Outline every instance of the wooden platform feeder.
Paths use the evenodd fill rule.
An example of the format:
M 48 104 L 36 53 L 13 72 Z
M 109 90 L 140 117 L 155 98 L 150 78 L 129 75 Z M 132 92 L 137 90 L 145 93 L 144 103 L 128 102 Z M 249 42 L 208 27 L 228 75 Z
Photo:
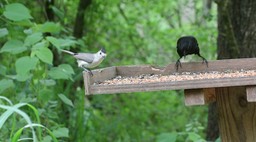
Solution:
M 174 64 L 170 64 L 165 67 L 157 68 L 149 65 L 131 66 L 122 66 L 110 67 L 102 69 L 98 69 L 93 71 L 94 76 L 92 77 L 86 72 L 83 73 L 84 77 L 85 91 L 85 95 L 104 94 L 124 93 L 133 92 L 160 91 L 163 90 L 178 90 L 183 89 L 185 96 L 185 105 L 190 106 L 207 104 L 216 101 L 218 108 L 219 126 L 220 130 L 221 140 L 225 142 L 237 142 L 235 141 L 249 142 L 256 141 L 256 73 L 256 58 L 247 58 L 245 59 L 233 59 L 225 60 L 209 61 L 209 66 L 207 69 L 206 65 L 201 62 L 182 63 L 182 69 L 181 67 L 177 73 Z M 179 77 L 185 74 L 192 74 L 217 73 L 235 72 L 228 77 L 210 78 L 195 78 L 176 80 L 145 82 L 131 82 L 123 84 L 120 83 L 104 84 L 105 81 L 115 78 L 134 78 L 141 78 L 143 81 L 143 75 L 152 75 L 167 76 L 171 75 Z M 254 72 L 252 74 L 243 75 L 243 73 L 248 71 Z

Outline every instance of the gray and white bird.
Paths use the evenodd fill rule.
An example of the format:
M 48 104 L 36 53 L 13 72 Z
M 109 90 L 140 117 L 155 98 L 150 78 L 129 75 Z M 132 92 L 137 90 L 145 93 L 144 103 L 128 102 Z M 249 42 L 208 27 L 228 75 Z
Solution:
M 88 72 L 93 76 L 93 75 L 90 69 L 93 68 L 94 68 L 100 64 L 104 59 L 107 56 L 105 48 L 101 48 L 101 50 L 100 50 L 96 53 L 74 53 L 70 51 L 66 50 L 62 50 L 62 51 L 71 55 L 75 58 L 77 59 L 78 67 L 80 67 L 84 69 L 84 70 Z

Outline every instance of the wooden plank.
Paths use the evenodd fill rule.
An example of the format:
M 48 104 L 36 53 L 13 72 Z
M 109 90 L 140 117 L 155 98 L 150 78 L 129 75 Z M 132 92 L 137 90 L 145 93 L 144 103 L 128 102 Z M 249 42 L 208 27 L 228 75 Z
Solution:
M 215 88 L 204 88 L 204 95 L 206 104 L 212 103 L 216 101 L 216 97 Z
M 138 92 L 156 91 L 165 90 L 171 90 L 188 89 L 209 88 L 223 87 L 240 86 L 256 85 L 256 77 L 245 77 L 241 78 L 228 78 L 214 79 L 194 80 L 180 81 L 164 82 L 154 83 L 136 84 L 132 84 L 112 85 L 92 85 L 91 88 L 91 93 L 94 94 L 108 94 L 117 93 Z
M 152 65 L 137 65 L 133 66 L 121 66 L 117 67 L 117 75 L 124 76 L 135 76 L 143 74 L 162 74 L 164 72 L 164 68 L 151 66 Z
M 222 88 L 216 88 L 216 99 L 218 111 L 218 122 L 220 130 L 221 140 L 223 142 L 255 142 L 256 140 L 255 133 L 256 135 L 256 103 L 248 103 L 246 99 L 246 87 L 226 87 Z
M 216 100 L 215 93 L 215 88 L 205 88 L 203 89 L 188 89 L 184 90 L 185 100 L 185 104 L 186 106 L 203 105 L 213 102 Z
M 108 68 L 94 70 L 92 71 L 94 75 L 91 77 L 91 84 L 92 84 L 96 82 L 101 82 L 105 80 L 111 79 L 117 75 L 116 68 L 115 66 L 111 67 L 106 67 Z
M 103 69 L 93 70 L 94 76 L 90 80 L 89 85 L 91 90 L 90 94 L 100 94 L 121 93 L 132 92 L 151 91 L 168 90 L 189 89 L 204 88 L 227 87 L 231 86 L 256 85 L 256 77 L 244 78 L 240 78 L 218 79 L 209 79 L 188 81 L 164 82 L 154 83 L 136 84 L 114 85 L 98 85 L 94 83 L 101 82 L 105 80 L 110 79 L 116 76 L 137 76 L 143 74 L 166 74 L 175 73 L 176 71 L 175 67 L 175 63 L 170 64 L 165 67 L 154 67 L 150 65 L 145 65 L 139 66 L 139 65 L 111 67 L 105 68 Z M 215 71 L 219 71 L 247 69 L 256 69 L 256 58 L 247 58 L 243 59 L 231 59 L 225 60 L 209 61 L 209 66 L 208 68 L 200 62 L 196 62 L 182 63 L 182 68 L 179 69 L 179 72 L 194 72 Z
M 84 81 L 85 91 L 85 95 L 90 95 L 91 93 L 90 86 L 91 88 L 90 82 L 91 84 L 91 76 L 88 72 L 84 71 L 83 72 Z
M 256 86 L 247 86 L 246 89 L 247 101 L 250 102 L 256 102 Z
M 182 63 L 182 68 L 179 68 L 178 72 L 193 72 L 198 71 L 196 72 L 214 71 L 222 71 L 231 70 L 250 69 L 256 69 L 256 58 L 243 58 L 241 59 L 233 59 L 219 60 L 209 61 L 208 66 L 207 68 L 205 64 L 202 64 L 202 62 L 190 62 Z M 176 72 L 175 64 L 173 63 L 168 65 L 167 65 L 165 69 L 163 74 L 167 75 L 172 73 Z
M 184 89 L 185 101 L 185 105 L 188 106 L 199 105 L 203 105 L 205 104 L 204 93 L 203 89 L 186 89 L 185 91 Z

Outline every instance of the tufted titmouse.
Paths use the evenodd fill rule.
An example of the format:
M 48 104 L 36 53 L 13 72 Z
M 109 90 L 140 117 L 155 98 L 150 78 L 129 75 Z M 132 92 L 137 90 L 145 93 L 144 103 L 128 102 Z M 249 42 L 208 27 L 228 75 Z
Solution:
M 90 75 L 93 75 L 90 69 L 91 68 L 93 68 L 99 65 L 104 59 L 107 55 L 105 49 L 106 48 L 100 48 L 102 49 L 98 51 L 99 52 L 92 54 L 94 53 L 74 53 L 70 51 L 64 50 L 62 50 L 62 51 L 71 55 L 77 59 L 78 67 L 80 67 L 84 69 L 86 71 L 90 73 Z

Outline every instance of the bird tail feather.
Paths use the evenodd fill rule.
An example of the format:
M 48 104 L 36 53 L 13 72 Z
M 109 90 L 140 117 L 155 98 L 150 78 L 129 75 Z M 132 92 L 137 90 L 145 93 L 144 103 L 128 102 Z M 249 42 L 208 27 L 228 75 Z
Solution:
M 72 52 L 67 50 L 60 50 L 63 52 L 67 53 L 71 55 L 75 55 L 76 54 Z

